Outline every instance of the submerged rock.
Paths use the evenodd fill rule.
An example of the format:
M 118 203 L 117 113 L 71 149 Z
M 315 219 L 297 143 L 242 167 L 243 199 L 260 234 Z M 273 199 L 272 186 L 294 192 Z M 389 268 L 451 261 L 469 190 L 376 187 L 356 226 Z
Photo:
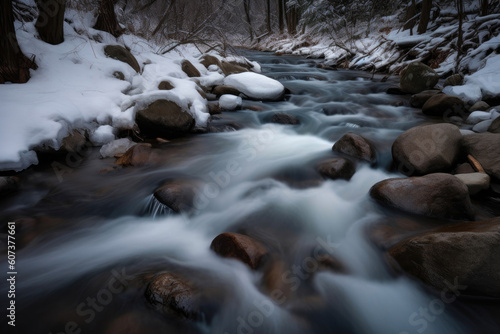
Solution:
M 300 122 L 298 118 L 292 115 L 287 114 L 283 113 L 278 113 L 273 115 L 270 121 L 272 123 L 282 124 L 287 125 L 296 125 L 300 124 Z
M 377 183 L 370 189 L 370 195 L 380 204 L 392 208 L 414 214 L 432 217 L 461 220 L 472 220 L 474 216 L 467 186 L 455 176 L 448 174 L 440 173 L 436 173 L 420 177 L 400 178 L 388 179 Z
M 338 152 L 372 163 L 376 161 L 376 152 L 372 144 L 368 140 L 361 136 L 353 133 L 348 133 L 343 136 L 333 145 L 332 150 Z
M 236 233 L 224 233 L 217 236 L 212 242 L 210 248 L 220 256 L 237 259 L 248 265 L 253 269 L 257 269 L 267 252 L 266 248 L 258 241 L 248 236 Z
M 123 47 L 124 46 L 116 45 L 108 45 L 104 47 L 104 52 L 106 56 L 123 62 L 129 64 L 135 71 L 139 73 L 140 72 L 140 68 L 139 64 L 136 59 L 130 52 L 130 51 Z
M 439 78 L 438 74 L 434 70 L 428 66 L 420 62 L 414 62 L 409 64 L 407 68 L 402 72 L 400 80 L 400 86 L 402 90 L 412 94 L 416 94 L 426 90 L 432 89 L 438 82 Z
M 341 158 L 335 158 L 320 162 L 316 167 L 319 174 L 326 178 L 334 180 L 337 179 L 341 179 L 350 180 L 354 174 L 356 170 L 355 164 L 351 161 L 347 159 Z

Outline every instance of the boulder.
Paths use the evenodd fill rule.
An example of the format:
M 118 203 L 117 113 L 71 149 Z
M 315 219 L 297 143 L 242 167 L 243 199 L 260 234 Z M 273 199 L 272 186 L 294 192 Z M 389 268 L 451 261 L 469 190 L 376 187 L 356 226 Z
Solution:
M 201 75 L 197 68 L 189 61 L 189 60 L 185 59 L 181 62 L 181 65 L 182 71 L 188 75 L 188 77 L 200 77 Z
M 420 62 L 414 62 L 409 64 L 407 68 L 402 72 L 400 80 L 400 86 L 402 90 L 412 94 L 416 94 L 426 90 L 432 89 L 438 82 L 439 78 L 438 74 L 434 70 L 428 66 Z
M 175 180 L 169 180 L 164 182 L 162 186 L 155 190 L 154 197 L 161 203 L 165 205 L 177 213 L 186 212 L 190 212 L 194 208 L 196 195 L 201 187 L 201 183 L 193 180 L 187 180 L 177 179 Z
M 234 87 L 225 85 L 218 85 L 220 86 L 215 86 L 211 92 L 217 96 L 217 98 L 223 95 L 233 95 L 238 96 L 242 93 L 239 90 Z
M 483 133 L 487 132 L 489 128 L 493 122 L 493 120 L 489 119 L 491 120 L 485 120 L 478 123 L 473 126 L 472 131 L 478 133 Z
M 456 174 L 455 176 L 467 186 L 470 195 L 474 195 L 480 192 L 489 188 L 490 182 L 490 178 L 487 174 L 475 172 L 473 173 Z
M 333 145 L 332 150 L 338 152 L 372 163 L 376 161 L 376 152 L 372 144 L 366 139 L 359 135 L 352 133 L 348 133 L 343 136 Z
M 462 163 L 456 168 L 455 173 L 456 174 L 463 174 L 474 173 L 476 172 L 470 163 Z
M 223 110 L 232 111 L 241 108 L 242 102 L 242 101 L 241 97 L 233 95 L 227 94 L 220 96 L 219 103 L 220 109 Z
M 216 65 L 218 67 L 222 69 L 221 63 L 220 60 L 216 57 L 211 55 L 205 54 L 207 55 L 203 55 L 200 59 L 200 63 L 204 65 L 207 69 L 212 65 Z
M 233 74 L 236 74 L 246 72 L 248 71 L 248 69 L 241 66 L 240 65 L 224 61 L 222 61 L 220 67 L 223 72 L 226 76 Z
M 459 73 L 460 74 L 455 74 L 448 77 L 444 82 L 443 87 L 452 86 L 456 86 L 463 85 L 464 81 L 464 75 Z
M 77 130 L 73 130 L 67 136 L 63 138 L 61 146 L 59 151 L 63 152 L 72 153 L 81 153 L 85 148 L 87 144 L 87 139 L 84 132 Z
M 488 120 L 491 118 L 491 114 L 489 112 L 481 111 L 474 111 L 467 117 L 466 122 L 468 124 L 476 124 L 483 121 Z
M 239 260 L 251 267 L 253 270 L 258 268 L 267 252 L 266 248 L 258 241 L 248 236 L 236 233 L 224 233 L 217 236 L 212 242 L 210 248 L 216 253 L 221 256 L 229 258 L 234 258 Z
M 402 269 L 410 275 L 435 288 L 444 292 L 442 296 L 452 299 L 453 295 L 462 294 L 487 296 L 496 298 L 500 297 L 500 251 L 500 217 L 487 220 L 458 223 L 442 227 L 420 235 L 412 237 L 397 244 L 389 250 L 389 254 L 393 257 Z
M 462 135 L 457 127 L 451 124 L 434 124 L 423 126 L 415 127 L 406 131 L 397 138 L 393 144 L 392 149 L 392 154 L 394 162 L 400 172 L 406 175 L 422 175 L 435 172 L 450 170 L 454 165 L 460 154 L 461 142 Z
M 422 108 L 425 103 L 433 96 L 438 94 L 441 92 L 438 90 L 427 90 L 421 92 L 417 94 L 412 95 L 410 99 L 410 105 L 413 107 L 418 108 Z
M 458 116 L 466 119 L 467 113 L 464 102 L 458 97 L 444 94 L 438 94 L 429 98 L 422 107 L 422 112 L 428 116 L 443 117 L 447 117 Z
M 488 132 L 499 134 L 500 132 L 500 117 L 497 117 L 488 128 Z
M 158 137 L 170 139 L 181 136 L 189 132 L 194 126 L 195 122 L 192 116 L 173 101 L 163 100 L 164 99 L 153 102 L 145 109 L 138 111 L 135 118 L 137 124 L 141 132 L 145 135 L 152 137 Z
M 283 99 L 285 95 L 285 87 L 278 81 L 260 74 L 249 72 L 243 72 L 245 73 L 231 74 L 224 79 L 224 85 L 232 86 L 244 94 L 250 99 L 266 101 L 278 101 Z
M 273 123 L 288 125 L 296 125 L 300 124 L 300 122 L 298 118 L 292 115 L 283 113 L 275 113 L 271 118 L 270 122 Z
M 462 144 L 467 154 L 472 155 L 482 166 L 489 175 L 499 180 L 500 180 L 500 134 L 490 133 L 483 133 L 479 134 L 473 134 L 462 137 Z
M 171 82 L 169 81 L 161 81 L 158 86 L 158 89 L 161 90 L 170 90 L 174 88 L 175 88 Z
M 395 209 L 414 214 L 432 217 L 461 220 L 469 220 L 473 219 L 474 215 L 468 192 L 467 186 L 455 176 L 443 173 L 435 173 L 420 177 L 399 178 L 389 179 L 377 183 L 370 189 L 370 195 L 380 204 Z
M 167 272 L 168 273 L 162 273 L 154 277 L 152 281 L 148 285 L 145 292 L 146 299 L 154 306 L 168 314 L 174 315 L 193 320 L 197 320 L 201 318 L 200 309 L 199 310 L 201 298 L 200 294 L 187 279 Z
M 150 161 L 150 157 L 152 149 L 151 148 L 151 144 L 143 143 L 141 144 L 137 144 L 129 148 L 115 163 L 116 165 L 129 166 L 142 166 L 148 164 Z
M 135 71 L 139 73 L 140 72 L 140 68 L 139 64 L 136 59 L 130 52 L 130 51 L 123 47 L 124 46 L 116 45 L 106 45 L 104 48 L 104 52 L 106 56 L 123 62 L 129 64 Z
M 474 103 L 469 110 L 470 112 L 479 111 L 485 111 L 489 109 L 490 107 L 487 103 L 483 101 L 479 101 L 479 102 Z
M 320 162 L 316 167 L 316 169 L 320 175 L 321 175 L 325 178 L 334 180 L 341 179 L 350 180 L 356 171 L 356 167 L 354 163 L 350 160 L 342 158 L 335 158 Z

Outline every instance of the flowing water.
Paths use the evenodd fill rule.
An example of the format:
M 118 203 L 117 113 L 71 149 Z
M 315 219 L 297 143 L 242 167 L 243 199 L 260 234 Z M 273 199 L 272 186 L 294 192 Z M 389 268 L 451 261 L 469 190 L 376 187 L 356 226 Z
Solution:
M 381 77 L 354 71 L 329 71 L 316 68 L 314 60 L 252 52 L 245 56 L 262 63 L 264 74 L 281 81 L 290 91 L 285 101 L 269 103 L 246 101 L 242 111 L 222 113 L 213 123 L 214 128 L 234 131 L 200 134 L 159 145 L 154 149 L 160 161 L 152 165 L 111 170 L 115 159 L 98 159 L 98 151 L 92 148 L 80 156 L 60 158 L 65 168 L 57 176 L 50 164 L 44 163 L 22 174 L 22 187 L 16 195 L 1 202 L 2 220 L 16 220 L 18 242 L 17 263 L 17 329 L 19 333 L 377 333 L 469 333 L 498 326 L 493 311 L 484 305 L 489 301 L 465 300 L 443 303 L 440 292 L 428 290 L 418 283 L 391 269 L 382 248 L 410 234 L 437 226 L 437 222 L 390 212 L 379 207 L 368 196 L 369 189 L 377 181 L 400 175 L 391 168 L 390 147 L 395 138 L 405 130 L 424 121 L 404 97 L 387 95 L 384 91 L 396 81 L 380 82 Z M 144 296 L 145 287 L 154 275 L 164 271 L 173 272 L 189 281 L 206 295 L 201 307 L 202 317 L 196 321 L 184 320 L 151 307 Z M 340 180 L 319 182 L 314 167 L 317 162 L 335 156 L 330 147 L 346 132 L 358 133 L 372 141 L 378 150 L 376 164 L 357 163 L 357 172 L 350 181 Z M 264 269 L 254 271 L 238 261 L 219 257 L 210 250 L 211 241 L 222 232 L 241 232 L 261 241 L 270 251 L 280 274 L 270 280 Z M 151 193 L 164 181 L 173 178 L 201 180 L 205 183 L 199 190 L 194 212 L 178 215 L 155 200 Z M 344 264 L 344 273 L 318 269 L 312 250 L 330 254 Z M 279 112 L 297 116 L 300 125 L 270 124 L 271 117 Z M 386 242 L 374 242 L 378 225 L 399 233 L 389 233 Z M 279 287 L 282 294 L 272 301 L 269 286 Z M 6 285 L 2 283 L 2 296 L 6 295 Z

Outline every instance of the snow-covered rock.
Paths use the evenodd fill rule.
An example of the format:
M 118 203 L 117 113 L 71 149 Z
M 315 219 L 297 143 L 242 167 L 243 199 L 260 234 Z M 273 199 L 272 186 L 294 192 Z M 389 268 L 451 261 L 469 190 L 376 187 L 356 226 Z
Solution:
M 500 96 L 500 82 L 499 78 L 500 74 L 500 55 L 496 55 L 488 59 L 484 67 L 471 75 L 465 78 L 466 85 L 465 86 L 469 87 L 472 85 L 478 86 L 480 89 L 484 98 L 492 98 Z
M 448 86 L 443 89 L 443 93 L 461 98 L 465 102 L 469 104 L 474 104 L 482 100 L 482 95 L 481 90 L 479 86 L 472 84 L 467 85 L 455 86 Z
M 110 142 L 102 147 L 100 150 L 100 153 L 103 158 L 109 157 L 113 157 L 118 154 L 124 153 L 131 147 L 135 145 L 135 143 L 129 139 L 127 138 L 122 138 Z
M 224 81 L 224 85 L 232 86 L 236 88 L 251 99 L 267 101 L 277 101 L 283 99 L 285 91 L 285 87 L 278 81 L 256 73 L 250 72 L 245 72 L 243 73 L 233 74 L 226 77 Z
M 226 110 L 230 111 L 238 109 L 242 104 L 242 98 L 238 96 L 226 94 L 220 97 L 219 101 L 219 105 L 221 109 L 222 110 Z
M 466 123 L 471 124 L 476 124 L 482 121 L 488 120 L 491 118 L 491 114 L 490 112 L 480 111 L 473 111 L 468 117 L 466 121 Z
M 108 125 L 102 125 L 104 126 L 99 126 L 96 130 L 91 133 L 89 138 L 91 142 L 94 146 L 101 146 L 110 142 L 114 140 L 116 131 L 112 126 Z

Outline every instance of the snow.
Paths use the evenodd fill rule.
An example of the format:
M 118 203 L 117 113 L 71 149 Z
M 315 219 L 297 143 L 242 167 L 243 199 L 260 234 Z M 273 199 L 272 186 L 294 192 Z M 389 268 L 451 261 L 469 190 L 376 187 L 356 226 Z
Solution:
M 491 98 L 500 96 L 500 55 L 497 54 L 487 59 L 484 67 L 480 69 L 476 72 L 469 76 L 465 76 L 465 82 L 467 87 L 474 85 L 479 87 L 482 93 L 483 99 Z M 497 38 L 499 42 L 500 44 L 500 38 Z
M 482 94 L 481 89 L 478 85 L 472 84 L 467 85 L 451 86 L 447 86 L 443 89 L 443 93 L 450 95 L 456 96 L 460 98 L 465 102 L 471 105 L 482 100 Z
M 284 93 L 284 86 L 278 81 L 256 73 L 250 72 L 243 72 L 245 73 L 232 74 L 226 77 L 223 84 L 234 87 L 247 96 L 252 99 L 259 100 L 267 100 L 269 101 L 281 99 Z
M 136 143 L 127 138 L 122 138 L 110 142 L 102 147 L 100 150 L 100 153 L 103 158 L 109 157 L 113 157 L 117 154 L 125 153 L 128 149 L 136 144 Z
M 90 138 L 91 143 L 95 146 L 101 146 L 110 142 L 114 140 L 115 138 L 116 129 L 109 125 L 101 125 L 103 126 L 99 126 L 96 130 L 91 133 Z
M 242 105 L 242 101 L 241 97 L 233 95 L 225 94 L 220 97 L 219 101 L 219 105 L 222 110 L 229 110 L 227 111 L 235 110 Z
M 479 111 L 473 111 L 468 117 L 466 121 L 466 123 L 471 124 L 476 124 L 482 121 L 488 120 L 491 119 L 492 115 L 492 113 L 491 112 Z

